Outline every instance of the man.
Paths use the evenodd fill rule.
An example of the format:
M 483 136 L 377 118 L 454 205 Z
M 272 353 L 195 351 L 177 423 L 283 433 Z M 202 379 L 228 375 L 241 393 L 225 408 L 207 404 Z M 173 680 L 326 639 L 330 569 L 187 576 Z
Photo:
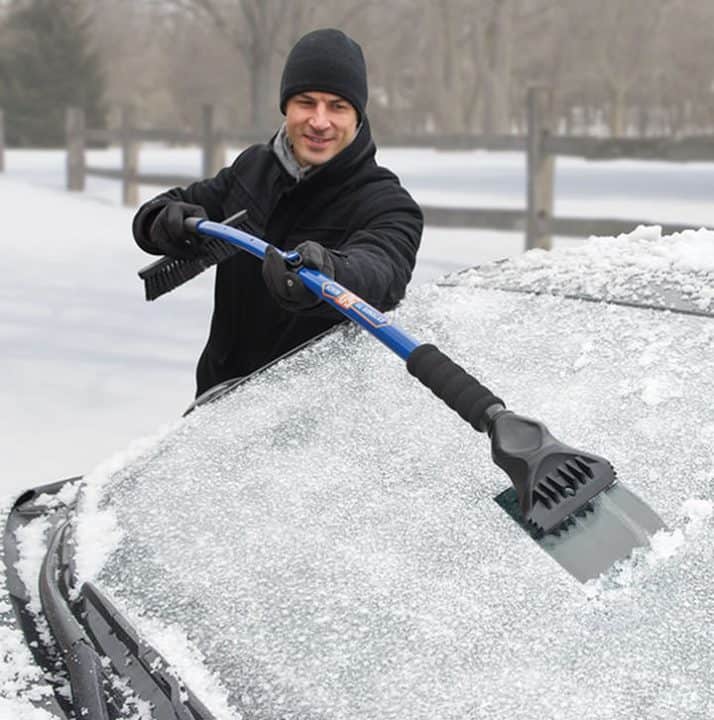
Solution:
M 186 189 L 174 188 L 143 205 L 134 219 L 133 231 L 137 244 L 147 252 L 188 258 L 201 255 L 201 238 L 184 231 L 183 218 L 196 215 L 218 221 L 246 208 L 248 218 L 240 227 L 285 250 L 298 249 L 306 266 L 314 267 L 339 282 L 382 311 L 393 308 L 404 295 L 414 266 L 423 226 L 422 213 L 393 173 L 375 164 L 375 149 L 365 111 L 367 99 L 366 67 L 360 46 L 337 29 L 321 29 L 303 36 L 288 55 L 281 80 L 280 108 L 287 119 L 269 143 L 251 146 L 215 177 L 192 184 Z M 248 374 L 342 320 L 342 315 L 312 295 L 275 250 L 262 262 L 241 252 L 217 265 L 214 308 L 209 338 L 197 366 L 197 396 L 228 379 Z

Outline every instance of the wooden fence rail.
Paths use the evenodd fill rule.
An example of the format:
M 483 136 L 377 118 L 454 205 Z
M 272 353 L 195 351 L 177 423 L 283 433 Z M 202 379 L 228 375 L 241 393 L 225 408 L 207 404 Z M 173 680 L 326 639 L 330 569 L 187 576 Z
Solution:
M 550 154 L 562 156 L 574 156 L 592 160 L 630 159 L 641 160 L 655 160 L 667 162 L 714 162 L 714 136 L 696 136 L 677 139 L 651 138 L 601 138 L 558 136 L 549 136 L 544 141 L 544 150 Z
M 486 229 L 526 233 L 528 225 L 528 210 L 507 209 L 465 208 L 422 206 L 426 225 L 450 228 L 463 228 Z M 650 220 L 629 220 L 614 218 L 554 217 L 550 219 L 549 227 L 552 234 L 569 237 L 610 236 L 631 232 L 636 226 L 657 224 L 661 226 L 664 234 L 671 234 L 692 227 L 688 225 L 656 222 Z
M 526 136 L 428 135 L 416 136 L 380 135 L 378 145 L 449 150 L 477 150 L 526 152 L 527 162 L 525 209 L 467 208 L 423 206 L 426 224 L 435 226 L 488 229 L 524 232 L 526 249 L 538 247 L 550 250 L 553 234 L 569 236 L 612 235 L 630 231 L 639 224 L 654 224 L 653 218 L 633 220 L 600 218 L 554 217 L 554 165 L 556 156 L 571 156 L 600 161 L 615 159 L 655 160 L 670 162 L 714 161 L 714 136 L 692 137 L 677 139 L 594 138 L 554 135 L 551 115 L 551 92 L 546 88 L 530 88 L 527 99 L 527 132 Z M 126 107 L 122 112 L 120 127 L 116 131 L 86 128 L 84 113 L 75 107 L 66 110 L 66 177 L 68 190 L 84 190 L 87 175 L 121 181 L 123 203 L 135 207 L 139 201 L 139 186 L 143 184 L 165 187 L 188 185 L 199 177 L 167 173 L 141 173 L 138 168 L 141 142 L 159 142 L 200 145 L 202 153 L 201 177 L 214 176 L 225 164 L 228 144 L 242 145 L 265 140 L 265 137 L 228 131 L 219 124 L 214 106 L 203 107 L 202 124 L 199 132 L 164 128 L 143 129 L 138 127 L 134 111 Z M 121 168 L 105 168 L 88 165 L 86 161 L 87 145 L 117 143 L 121 149 Z M 4 170 L 4 136 L 3 115 L 0 109 L 0 171 Z M 687 224 L 658 223 L 666 234 L 687 229 Z

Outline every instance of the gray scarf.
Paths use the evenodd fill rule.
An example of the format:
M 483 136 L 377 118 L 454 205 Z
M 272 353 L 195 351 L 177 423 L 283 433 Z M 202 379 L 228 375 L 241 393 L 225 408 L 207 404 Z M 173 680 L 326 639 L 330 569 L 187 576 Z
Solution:
M 284 122 L 273 141 L 273 151 L 278 158 L 285 169 L 297 182 L 301 181 L 313 166 L 309 165 L 300 167 L 293 153 L 291 144 L 288 138 L 286 130 L 286 125 Z

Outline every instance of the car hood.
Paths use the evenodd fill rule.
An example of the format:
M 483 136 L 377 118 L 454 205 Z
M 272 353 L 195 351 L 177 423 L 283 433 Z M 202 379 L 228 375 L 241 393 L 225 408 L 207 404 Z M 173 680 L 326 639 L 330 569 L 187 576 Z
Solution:
M 492 501 L 510 482 L 490 461 L 487 442 L 408 374 L 402 362 L 355 327 L 344 327 L 270 368 L 215 403 L 199 408 L 124 467 L 92 477 L 79 514 L 77 560 L 82 579 L 94 579 L 161 650 L 162 636 L 176 629 L 223 685 L 235 712 L 257 717 L 344 718 L 561 717 L 616 718 L 672 716 L 704 717 L 714 709 L 710 679 L 714 662 L 713 499 L 714 493 L 713 318 L 472 287 L 470 279 L 460 286 L 419 288 L 393 316 L 425 342 L 434 342 L 521 413 L 538 417 L 563 441 L 610 458 L 621 480 L 660 512 L 671 530 L 657 536 L 653 546 L 585 587 L 566 574 Z

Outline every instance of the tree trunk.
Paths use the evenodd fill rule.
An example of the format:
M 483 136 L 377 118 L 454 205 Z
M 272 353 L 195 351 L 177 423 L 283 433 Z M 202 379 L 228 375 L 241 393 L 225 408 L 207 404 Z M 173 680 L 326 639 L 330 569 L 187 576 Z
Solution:
M 611 92 L 610 121 L 610 129 L 612 137 L 623 137 L 626 133 L 626 94 L 623 88 L 614 88 Z
M 274 113 L 274 108 L 278 102 L 278 98 L 272 98 L 270 93 L 271 59 L 272 52 L 265 53 L 261 51 L 250 66 L 251 125 L 251 130 L 259 134 L 271 129 Z
M 507 134 L 510 130 L 510 98 L 511 64 L 510 33 L 511 29 L 511 0 L 502 0 L 493 5 L 486 27 L 485 40 L 487 65 L 485 75 L 485 94 L 483 128 L 485 134 Z

